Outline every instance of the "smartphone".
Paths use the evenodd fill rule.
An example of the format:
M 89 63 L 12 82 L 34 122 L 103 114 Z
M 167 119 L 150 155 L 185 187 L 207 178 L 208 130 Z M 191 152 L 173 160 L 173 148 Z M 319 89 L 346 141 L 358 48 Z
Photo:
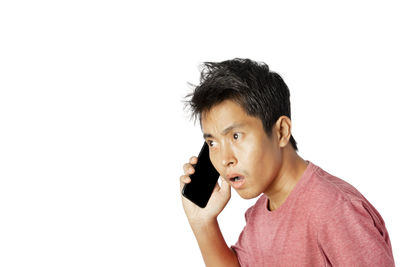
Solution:
M 185 184 L 182 193 L 185 197 L 197 205 L 202 208 L 206 207 L 209 200 L 220 175 L 211 162 L 209 156 L 209 150 L 208 146 L 206 142 L 205 142 L 199 154 L 197 163 L 194 167 L 195 171 L 191 176 L 190 174 L 191 181 L 189 184 Z

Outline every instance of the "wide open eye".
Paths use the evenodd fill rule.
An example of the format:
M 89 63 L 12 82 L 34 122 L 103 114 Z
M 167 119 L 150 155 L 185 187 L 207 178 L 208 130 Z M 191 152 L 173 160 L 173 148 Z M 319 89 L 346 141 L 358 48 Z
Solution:
M 214 147 L 215 143 L 214 141 L 210 140 L 207 141 L 207 142 L 209 146 L 210 147 Z
M 240 138 L 241 134 L 239 133 L 234 133 L 233 136 L 234 139 L 236 140 Z

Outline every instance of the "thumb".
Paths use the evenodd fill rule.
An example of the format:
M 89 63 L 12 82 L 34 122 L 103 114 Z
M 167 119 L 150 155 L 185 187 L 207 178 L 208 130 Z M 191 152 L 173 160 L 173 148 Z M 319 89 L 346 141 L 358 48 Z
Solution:
M 229 182 L 228 182 L 224 179 L 222 177 L 221 181 L 222 179 L 221 184 L 221 191 L 225 193 L 230 194 L 231 190 L 231 186 Z

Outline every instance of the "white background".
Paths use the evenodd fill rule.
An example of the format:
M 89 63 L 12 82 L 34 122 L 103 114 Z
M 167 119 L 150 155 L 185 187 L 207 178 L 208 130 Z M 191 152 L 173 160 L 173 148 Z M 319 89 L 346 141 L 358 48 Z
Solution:
M 384 219 L 391 239 L 396 262 L 400 263 L 399 168 L 399 92 L 400 48 L 399 34 L 400 16 L 396 1 L 246 1 L 128 1 L 1 1 L 0 6 L 0 266 L 203 266 L 202 258 L 181 206 L 179 184 L 183 164 L 193 155 L 197 155 L 203 141 L 199 127 L 189 120 L 189 114 L 183 110 L 183 97 L 191 91 L 188 82 L 198 84 L 199 66 L 203 61 L 218 61 L 239 57 L 246 57 L 267 63 L 271 69 L 281 74 L 291 91 L 293 134 L 298 143 L 300 155 L 357 187 L 378 210 Z M 244 224 L 244 212 L 254 201 L 241 200 L 233 190 L 232 199 L 220 217 L 221 228 L 228 245 L 235 243 Z

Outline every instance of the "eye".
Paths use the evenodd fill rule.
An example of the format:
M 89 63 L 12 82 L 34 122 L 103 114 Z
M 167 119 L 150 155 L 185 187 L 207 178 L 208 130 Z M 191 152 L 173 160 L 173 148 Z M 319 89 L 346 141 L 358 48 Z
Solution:
M 234 139 L 236 140 L 240 138 L 241 134 L 239 133 L 234 133 L 233 136 Z
M 207 141 L 207 142 L 210 147 L 213 147 L 215 144 L 215 142 L 211 140 Z

